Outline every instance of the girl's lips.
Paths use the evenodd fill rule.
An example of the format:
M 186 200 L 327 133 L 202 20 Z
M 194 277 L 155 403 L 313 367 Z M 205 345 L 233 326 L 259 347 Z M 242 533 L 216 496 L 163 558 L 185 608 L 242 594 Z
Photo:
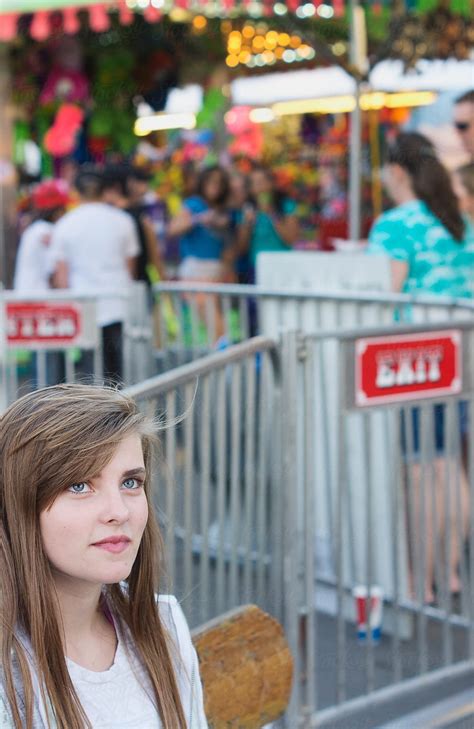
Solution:
M 123 540 L 118 542 L 113 542 L 111 541 L 93 544 L 92 546 L 102 549 L 111 553 L 118 554 L 123 552 L 129 547 L 131 543 L 130 541 Z

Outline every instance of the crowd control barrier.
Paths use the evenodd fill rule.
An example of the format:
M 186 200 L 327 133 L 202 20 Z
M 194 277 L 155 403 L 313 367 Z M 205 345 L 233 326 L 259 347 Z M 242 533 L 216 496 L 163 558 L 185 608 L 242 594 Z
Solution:
M 474 677 L 474 449 L 472 423 L 474 400 L 474 327 L 470 321 L 439 322 L 435 325 L 368 328 L 321 333 L 284 332 L 279 339 L 259 336 L 183 365 L 127 389 L 145 411 L 162 418 L 163 426 L 154 490 L 156 508 L 165 537 L 169 586 L 178 596 L 192 626 L 197 625 L 243 602 L 253 602 L 282 621 L 295 663 L 292 697 L 285 718 L 285 727 L 357 726 L 378 708 L 383 718 L 387 705 L 425 688 Z
M 52 290 L 40 294 L 28 295 L 12 291 L 0 291 L 0 408 L 5 407 L 19 395 L 32 389 L 64 381 L 71 382 L 79 379 L 101 381 L 103 366 L 101 332 L 96 318 L 97 297 L 89 293 L 82 295 L 76 292 Z M 128 384 L 142 380 L 153 374 L 152 337 L 152 326 L 147 299 L 147 292 L 143 284 L 136 283 L 126 292 L 110 292 L 113 299 L 125 298 L 127 314 L 123 330 L 123 365 L 124 381 Z
M 154 285 L 154 290 L 158 303 L 155 322 L 156 336 L 156 356 L 160 372 L 198 357 L 226 343 L 236 343 L 257 335 L 278 337 L 282 331 L 294 330 L 312 333 L 354 327 L 394 325 L 410 323 L 427 323 L 445 320 L 474 320 L 474 301 L 436 296 L 417 296 L 380 292 L 287 290 L 249 285 L 225 285 L 165 282 Z M 218 325 L 223 321 L 224 333 L 218 331 Z

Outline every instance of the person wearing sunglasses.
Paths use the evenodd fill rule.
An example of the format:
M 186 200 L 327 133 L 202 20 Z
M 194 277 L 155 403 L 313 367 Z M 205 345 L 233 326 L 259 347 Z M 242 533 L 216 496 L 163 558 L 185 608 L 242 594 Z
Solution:
M 454 108 L 454 116 L 453 123 L 459 134 L 466 152 L 470 155 L 472 161 L 474 161 L 474 88 L 462 95 L 456 100 Z

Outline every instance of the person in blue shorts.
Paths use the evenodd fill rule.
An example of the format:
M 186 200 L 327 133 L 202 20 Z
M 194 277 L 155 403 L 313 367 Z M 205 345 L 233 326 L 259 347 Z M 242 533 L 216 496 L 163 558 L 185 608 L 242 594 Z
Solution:
M 180 263 L 178 269 L 178 278 L 182 281 L 208 283 L 223 283 L 229 279 L 230 274 L 223 257 L 231 232 L 231 221 L 227 206 L 229 191 L 229 180 L 226 170 L 216 165 L 204 169 L 200 174 L 197 183 L 196 193 L 184 200 L 180 212 L 172 219 L 168 228 L 168 235 L 179 237 Z M 195 299 L 200 318 L 205 321 L 207 312 L 212 310 L 214 320 L 213 327 L 215 336 L 218 340 L 224 333 L 225 327 L 218 299 L 207 295 L 199 295 Z

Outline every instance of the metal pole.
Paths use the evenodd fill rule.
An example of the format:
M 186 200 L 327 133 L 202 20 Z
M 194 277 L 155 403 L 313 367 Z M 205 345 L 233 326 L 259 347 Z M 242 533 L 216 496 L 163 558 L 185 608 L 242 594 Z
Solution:
M 350 142 L 349 163 L 349 239 L 356 240 L 360 238 L 361 228 L 360 216 L 361 196 L 360 163 L 361 165 L 361 113 L 359 101 L 360 97 L 360 87 L 359 82 L 356 82 L 355 99 L 356 104 L 354 109 L 351 114 Z
M 356 76 L 355 105 L 351 114 L 349 162 L 349 236 L 351 240 L 359 239 L 361 234 L 361 179 L 360 175 L 361 163 L 362 112 L 360 106 L 360 79 Z M 367 65 L 365 19 L 364 11 L 357 0 L 350 0 L 350 58 L 352 66 L 359 72 L 364 72 Z

